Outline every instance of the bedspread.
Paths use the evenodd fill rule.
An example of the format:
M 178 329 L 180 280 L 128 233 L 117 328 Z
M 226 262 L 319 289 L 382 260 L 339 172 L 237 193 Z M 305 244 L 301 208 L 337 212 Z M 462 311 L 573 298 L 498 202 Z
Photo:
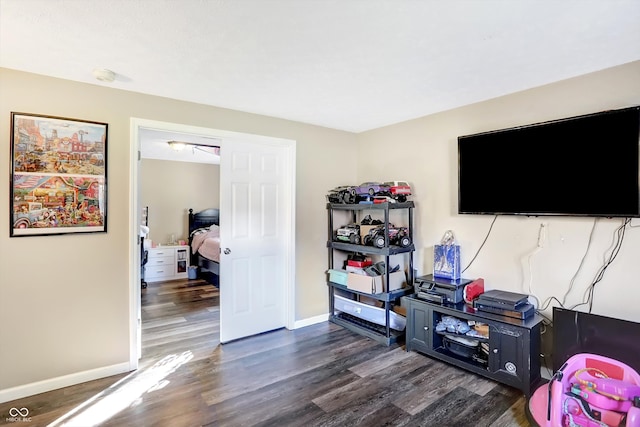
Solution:
M 213 230 L 204 230 L 194 233 L 192 238 L 191 249 L 193 253 L 198 253 L 206 258 L 219 263 L 220 255 L 220 240 L 218 228 Z

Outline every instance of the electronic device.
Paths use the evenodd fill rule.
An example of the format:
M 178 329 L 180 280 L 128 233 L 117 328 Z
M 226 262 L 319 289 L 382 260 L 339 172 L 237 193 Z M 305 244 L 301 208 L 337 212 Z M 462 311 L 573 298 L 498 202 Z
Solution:
M 446 297 L 442 295 L 435 293 L 427 291 L 420 291 L 415 295 L 420 299 L 422 299 L 428 301 L 434 302 L 439 304 L 443 304 L 446 300 Z
M 526 303 L 520 305 L 516 308 L 498 307 L 484 304 L 478 299 L 473 302 L 474 308 L 480 311 L 515 318 L 523 320 L 528 318 L 532 316 L 535 312 L 535 308 L 532 304 Z
M 463 291 L 464 287 L 473 281 L 466 279 L 459 279 L 453 280 L 442 278 L 438 278 L 431 275 L 422 276 L 415 278 L 415 282 L 417 290 L 416 296 L 422 299 L 426 299 L 434 302 L 456 304 L 463 301 Z M 431 295 L 430 297 L 426 295 Z
M 640 106 L 636 106 L 558 120 L 458 137 L 458 214 L 503 214 L 536 216 L 557 215 L 604 217 L 640 217 L 639 152 L 640 124 Z
M 484 278 L 479 278 L 474 280 L 470 283 L 465 286 L 463 290 L 463 298 L 466 303 L 470 304 L 480 295 L 484 292 Z
M 483 303 L 484 305 L 498 308 L 515 309 L 527 303 L 528 303 L 528 295 L 513 292 L 498 290 L 489 290 L 479 295 L 476 301 Z

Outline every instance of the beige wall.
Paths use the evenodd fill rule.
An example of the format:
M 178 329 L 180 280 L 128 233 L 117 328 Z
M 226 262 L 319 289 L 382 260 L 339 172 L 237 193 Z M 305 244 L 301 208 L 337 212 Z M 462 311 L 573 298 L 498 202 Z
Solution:
M 356 181 L 356 170 L 351 167 L 336 167 L 336 158 L 355 158 L 357 138 L 354 134 L 284 120 L 134 93 L 101 86 L 78 83 L 0 68 L 0 134 L 4 149 L 0 150 L 0 176 L 5 177 L 5 184 L 0 186 L 0 211 L 5 224 L 0 233 L 0 395 L 19 392 L 39 381 L 54 383 L 54 379 L 67 375 L 83 378 L 80 374 L 129 363 L 129 272 L 138 261 L 130 253 L 129 218 L 132 207 L 130 199 L 130 121 L 132 117 L 297 140 L 296 151 L 296 319 L 304 319 L 326 313 L 328 304 L 325 278 L 326 262 L 326 191 L 335 186 Z M 10 164 L 9 155 L 10 115 L 11 111 L 43 114 L 108 122 L 108 232 L 99 234 L 9 238 L 9 188 Z
M 620 107 L 640 104 L 640 62 L 356 135 L 283 120 L 0 69 L 0 131 L 6 148 L 0 151 L 0 176 L 9 177 L 9 119 L 11 111 L 29 112 L 109 122 L 109 232 L 105 234 L 10 238 L 6 227 L 0 235 L 0 390 L 126 362 L 129 357 L 129 263 L 133 261 L 129 251 L 129 188 L 130 117 L 134 117 L 278 137 L 297 140 L 296 217 L 296 320 L 305 319 L 327 313 L 325 193 L 335 186 L 374 180 L 408 180 L 415 188 L 417 267 L 421 273 L 429 272 L 432 247 L 447 229 L 453 229 L 462 246 L 463 265 L 468 264 L 487 234 L 493 217 L 456 214 L 456 138 L 460 135 Z M 464 276 L 486 278 L 488 288 L 531 291 L 543 300 L 550 296 L 562 297 L 585 252 L 594 219 L 550 218 L 548 244 L 531 260 L 532 270 L 528 266 L 528 256 L 536 246 L 540 218 L 499 217 L 483 250 Z M 636 302 L 640 299 L 638 251 L 640 244 L 639 228 L 628 229 L 621 252 L 596 289 L 594 312 L 640 322 Z M 576 303 L 600 266 L 620 220 L 597 220 L 593 243 L 568 301 Z M 0 212 L 8 213 L 8 184 L 0 186 Z M 358 158 L 356 166 L 343 160 Z
M 433 245 L 439 241 L 446 230 L 452 229 L 461 246 L 463 268 L 469 264 L 489 231 L 493 215 L 457 215 L 457 136 L 636 105 L 640 105 L 640 61 L 588 75 L 360 134 L 358 172 L 359 180 L 408 180 L 413 186 L 416 204 L 416 265 L 420 273 L 427 274 L 432 270 Z M 611 247 L 615 230 L 621 223 L 620 219 L 568 218 L 551 217 L 538 218 L 499 216 L 484 247 L 463 277 L 485 279 L 486 288 L 532 293 L 543 302 L 552 297 L 563 299 L 585 253 L 592 228 L 596 222 L 592 244 L 567 300 L 567 307 L 581 302 L 586 289 L 596 275 Z M 596 287 L 593 309 L 594 313 L 640 322 L 640 287 L 637 282 L 640 275 L 640 228 L 627 228 L 620 253 Z M 543 249 L 531 256 L 537 245 L 538 232 L 541 222 L 548 222 L 548 239 Z M 391 152 L 395 154 L 382 157 L 367 153 Z M 632 225 L 640 226 L 640 220 L 633 220 Z M 544 313 L 551 315 L 550 306 Z M 542 164 L 539 173 L 545 173 Z
M 196 212 L 209 208 L 219 208 L 220 192 L 220 165 L 186 162 L 148 159 L 142 159 L 140 166 L 140 196 L 141 206 L 149 206 L 149 221 L 150 233 L 148 238 L 157 243 L 169 243 L 173 234 L 176 240 L 182 239 L 188 240 L 188 211 L 190 207 Z

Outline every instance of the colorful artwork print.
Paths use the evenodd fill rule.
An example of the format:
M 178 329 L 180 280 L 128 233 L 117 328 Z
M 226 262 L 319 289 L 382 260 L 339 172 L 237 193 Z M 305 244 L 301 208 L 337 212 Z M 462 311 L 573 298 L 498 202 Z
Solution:
M 13 161 L 11 195 L 12 200 L 11 225 L 11 236 L 19 236 L 106 231 L 106 162 L 107 124 L 54 117 L 12 113 L 12 157 Z

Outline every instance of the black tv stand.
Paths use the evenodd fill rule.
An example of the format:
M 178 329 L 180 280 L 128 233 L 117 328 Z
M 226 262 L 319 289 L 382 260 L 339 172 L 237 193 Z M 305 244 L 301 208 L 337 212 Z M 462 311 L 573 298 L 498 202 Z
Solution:
M 403 297 L 403 305 L 407 307 L 406 351 L 416 351 L 522 390 L 526 396 L 530 396 L 537 387 L 543 383 L 540 371 L 540 350 L 542 317 L 536 314 L 526 320 L 522 320 L 478 311 L 464 303 L 456 304 L 440 304 L 418 299 L 415 295 Z M 488 324 L 489 337 L 477 339 L 488 347 L 488 354 L 482 358 L 475 355 L 467 357 L 451 350 L 446 344 L 444 334 L 436 331 L 436 324 L 445 316 L 452 316 L 463 321 L 473 321 Z

